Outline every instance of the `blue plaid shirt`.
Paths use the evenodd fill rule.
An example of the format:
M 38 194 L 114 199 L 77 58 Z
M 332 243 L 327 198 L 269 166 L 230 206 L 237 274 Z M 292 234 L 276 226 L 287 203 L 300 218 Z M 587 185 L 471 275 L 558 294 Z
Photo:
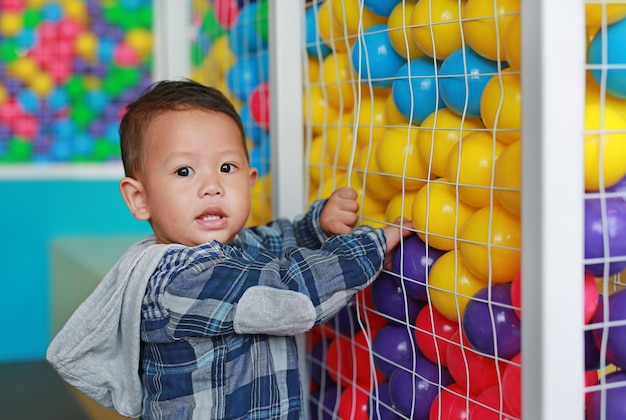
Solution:
M 381 270 L 386 247 L 383 230 L 360 226 L 349 234 L 327 238 L 318 224 L 323 202 L 317 202 L 307 214 L 293 222 L 278 220 L 265 226 L 242 230 L 231 246 L 214 241 L 195 247 L 177 248 L 167 251 L 149 281 L 142 308 L 141 378 L 144 389 L 143 419 L 299 419 L 304 418 L 295 339 L 293 335 L 323 323 L 348 302 L 354 294 L 372 282 Z

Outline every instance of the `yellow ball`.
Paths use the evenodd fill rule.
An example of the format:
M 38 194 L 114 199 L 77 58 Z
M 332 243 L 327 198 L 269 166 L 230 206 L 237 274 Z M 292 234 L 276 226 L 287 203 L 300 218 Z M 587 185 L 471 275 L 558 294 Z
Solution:
M 503 39 L 504 44 L 505 58 L 511 69 L 520 71 L 521 67 L 521 20 L 520 15 L 516 14 L 512 18 L 505 33 L 504 40 Z
M 494 200 L 492 190 L 494 164 L 497 158 L 505 148 L 504 144 L 493 138 L 492 134 L 483 131 L 474 133 L 466 137 L 460 142 L 456 144 L 450 152 L 447 163 L 447 179 L 458 184 L 457 196 L 469 205 L 479 208 L 490 205 Z
M 25 83 L 30 80 L 41 72 L 37 63 L 32 57 L 27 56 L 17 57 L 17 58 L 7 66 L 7 70 L 8 74 L 20 80 Z
M 7 100 L 9 98 L 9 94 L 4 84 L 0 83 L 0 105 L 4 104 Z
M 47 73 L 41 72 L 29 79 L 27 84 L 32 91 L 40 97 L 45 97 L 53 90 L 55 86 L 55 82 L 52 76 Z
M 457 144 L 460 139 L 481 129 L 485 128 L 480 120 L 467 118 L 463 120 L 461 116 L 455 113 L 448 108 L 444 108 L 434 112 L 425 118 L 420 127 L 417 141 L 419 154 L 421 159 L 428 168 L 430 163 L 430 170 L 434 175 L 442 177 L 446 176 L 446 168 L 447 160 L 450 150 Z
M 403 127 L 409 125 L 409 121 L 403 116 L 397 108 L 393 99 L 393 95 L 388 95 L 386 102 L 385 111 L 385 116 L 387 123 L 389 127 Z
M 374 228 L 383 228 L 389 225 L 385 221 L 385 217 L 384 213 L 378 213 L 376 214 L 372 214 L 368 216 L 364 216 L 360 218 L 359 225 L 365 225 L 370 226 Z
M 480 55 L 488 59 L 496 61 L 505 61 L 504 39 L 509 23 L 512 21 L 514 16 L 520 12 L 520 0 L 468 0 L 462 13 L 463 21 L 463 30 L 467 44 Z
M 603 23 L 603 15 L 605 15 L 607 25 L 614 23 L 626 17 L 626 6 L 623 2 L 623 0 L 606 0 L 606 5 L 598 3 L 591 3 L 585 4 L 585 11 L 586 25 L 589 27 L 600 27 Z
M 521 82 L 520 75 L 510 68 L 503 72 L 492 77 L 485 86 L 481 96 L 480 107 L 480 111 L 481 117 L 486 127 L 494 131 L 498 139 L 509 144 L 521 138 Z
M 354 98 L 355 94 L 352 82 L 353 77 L 349 55 L 346 53 L 335 53 L 327 56 L 323 61 L 321 67 L 321 79 L 326 90 L 329 104 L 334 107 L 341 110 L 348 111 L 352 110 L 355 100 Z
M 397 4 L 389 15 L 387 23 L 389 39 L 394 50 L 403 57 L 411 60 L 426 56 L 414 40 L 411 31 L 411 15 L 417 0 L 409 0 L 405 1 L 401 1 Z
M 376 162 L 374 151 L 378 141 L 375 141 L 372 148 L 365 148 L 360 152 L 355 164 L 355 170 L 361 183 L 369 194 L 380 200 L 388 200 L 402 189 L 391 186 L 387 181 L 388 175 L 382 173 Z
M 396 194 L 389 200 L 385 214 L 385 220 L 390 223 L 392 223 L 396 221 L 398 217 L 402 217 L 408 220 L 412 220 L 412 208 L 413 202 L 418 191 L 407 191 L 403 193 L 401 192 Z
M 497 205 L 492 207 L 485 207 L 477 211 L 466 221 L 461 230 L 460 235 L 459 248 L 464 262 L 471 271 L 481 279 L 495 283 L 502 283 L 511 282 L 521 266 L 521 231 L 519 218 L 505 210 L 502 206 Z
M 352 113 L 352 118 L 351 123 L 353 127 L 356 125 L 356 130 L 355 134 L 356 140 L 361 147 L 365 147 L 371 144 L 382 135 L 385 133 L 387 124 L 386 119 L 386 105 L 388 96 L 382 93 L 368 92 L 363 94 Z
M 519 217 L 521 213 L 521 139 L 512 143 L 505 148 L 497 159 L 495 165 L 495 174 L 494 179 L 495 195 L 502 206 L 511 213 Z
M 76 36 L 75 42 L 75 46 L 77 54 L 81 56 L 85 60 L 89 62 L 93 62 L 96 58 L 97 53 L 98 49 L 98 37 L 92 32 L 82 32 Z
M 87 23 L 89 16 L 87 10 L 87 3 L 83 0 L 65 0 L 62 5 L 64 12 L 65 16 L 76 20 L 82 23 Z
M 465 0 L 419 0 L 415 5 L 412 12 L 411 19 L 412 35 L 414 40 L 424 54 L 430 57 L 434 57 L 438 60 L 444 60 L 448 55 L 462 46 L 461 27 L 460 17 L 465 4 Z
M 361 0 L 327 0 L 331 5 L 331 15 L 335 23 L 342 33 L 346 32 L 353 43 L 356 35 L 376 25 L 386 23 L 388 17 L 375 14 L 366 7 L 361 7 Z
M 5 37 L 11 37 L 15 36 L 21 32 L 23 25 L 22 17 L 21 13 L 11 12 L 5 12 L 3 11 L 0 15 L 0 33 Z
M 126 42 L 130 47 L 134 49 L 142 60 L 146 59 L 152 54 L 153 40 L 152 36 L 152 32 L 145 29 L 138 28 L 134 28 L 127 31 L 125 36 Z
M 404 188 L 409 191 L 416 190 L 422 187 L 429 178 L 428 169 L 420 158 L 417 146 L 417 127 L 407 127 L 405 128 L 389 128 L 379 139 L 376 146 L 375 155 L 376 161 L 378 166 L 382 172 L 389 175 L 385 180 L 391 186 L 398 188 Z
M 321 66 L 320 61 L 316 58 L 307 55 L 307 60 L 308 66 L 304 69 L 304 73 L 303 78 L 311 83 L 318 83 L 320 80 L 320 70 Z
M 603 96 L 600 87 L 592 76 L 589 70 L 586 74 L 586 90 L 585 103 L 588 104 L 594 103 L 602 106 L 602 100 L 606 104 L 606 106 L 614 109 L 623 115 L 626 115 L 626 99 L 616 97 L 605 91 Z
M 607 106 L 603 108 L 598 104 L 591 103 L 585 105 L 585 123 L 584 150 L 585 190 L 590 191 L 599 191 L 601 183 L 605 187 L 610 187 L 626 175 L 626 131 L 626 119 L 616 110 Z M 604 163 L 600 168 L 600 157 Z
M 337 167 L 339 169 L 347 170 L 359 154 L 360 150 L 357 144 L 355 143 L 352 128 L 347 124 L 341 124 L 328 127 L 325 133 L 327 145 L 325 152 Z
M 320 86 L 311 86 L 310 88 L 305 90 L 303 97 L 303 104 L 304 122 L 305 126 L 310 127 L 314 135 L 319 135 L 323 133 L 325 126 L 336 123 L 339 119 L 340 111 L 329 105 L 326 99 L 325 93 Z
M 333 176 L 333 161 L 329 155 L 324 151 L 327 146 L 324 141 L 324 137 L 320 135 L 316 137 L 311 141 L 308 157 L 308 166 L 309 176 L 312 183 L 318 184 Z
M 251 217 L 255 224 L 264 224 L 272 219 L 271 192 L 271 178 L 269 174 L 258 178 L 257 182 L 253 188 L 251 196 Z
M 434 308 L 438 310 L 445 317 L 453 321 L 457 321 L 462 318 L 465 308 L 473 295 L 479 290 L 487 286 L 487 283 L 471 272 L 464 263 L 458 250 L 452 250 L 445 253 L 434 262 L 428 276 L 428 288 L 429 298 Z
M 435 248 L 446 251 L 454 249 L 459 232 L 466 221 L 477 209 L 457 199 L 454 188 L 444 177 L 427 184 L 419 190 L 413 202 L 411 219 L 419 237 L 426 243 Z
M 213 42 L 207 56 L 207 60 L 215 65 L 219 71 L 219 75 L 225 75 L 235 62 L 235 58 L 234 54 L 230 48 L 228 35 L 223 35 Z
M 318 9 L 318 31 L 321 39 L 336 52 L 348 52 L 351 48 L 351 46 L 354 42 L 354 40 L 347 39 L 344 35 L 343 28 L 338 27 L 332 16 L 330 1 L 324 1 Z

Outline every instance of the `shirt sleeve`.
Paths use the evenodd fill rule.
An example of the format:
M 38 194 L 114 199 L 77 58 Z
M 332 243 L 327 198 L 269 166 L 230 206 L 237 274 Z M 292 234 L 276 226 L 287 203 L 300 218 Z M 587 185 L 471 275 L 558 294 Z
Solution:
M 345 305 L 355 293 L 370 284 L 381 271 L 386 246 L 383 230 L 363 226 L 346 235 L 333 236 L 323 243 L 320 249 L 314 250 L 304 247 L 291 249 L 282 260 L 267 252 L 260 252 L 252 261 L 232 248 L 213 242 L 198 247 L 172 251 L 164 259 L 149 284 L 143 307 L 144 320 L 142 333 L 147 341 L 174 340 L 186 337 L 231 334 L 257 334 L 290 335 L 305 331 L 323 322 Z

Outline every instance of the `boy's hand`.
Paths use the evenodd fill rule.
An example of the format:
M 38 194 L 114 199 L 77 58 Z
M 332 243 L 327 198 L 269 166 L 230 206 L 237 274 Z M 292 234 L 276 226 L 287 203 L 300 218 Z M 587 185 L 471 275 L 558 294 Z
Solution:
M 383 263 L 384 268 L 390 270 L 392 267 L 392 261 L 393 253 L 401 238 L 406 237 L 414 233 L 411 229 L 413 228 L 412 222 L 398 217 L 392 226 L 386 226 L 383 228 L 385 233 L 387 248 L 387 252 Z
M 357 201 L 357 192 L 352 188 L 348 187 L 344 187 L 334 191 L 325 205 L 320 217 L 320 223 L 322 228 L 326 234 L 331 235 L 345 234 L 350 232 L 358 220 L 358 214 L 359 207 Z

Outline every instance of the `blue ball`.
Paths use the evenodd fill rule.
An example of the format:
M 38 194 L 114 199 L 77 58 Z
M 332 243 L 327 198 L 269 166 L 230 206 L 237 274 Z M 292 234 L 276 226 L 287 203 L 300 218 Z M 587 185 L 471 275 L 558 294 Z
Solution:
M 442 63 L 440 71 L 440 80 L 441 96 L 447 107 L 457 114 L 470 118 L 480 118 L 480 102 L 483 91 L 487 83 L 498 71 L 498 62 L 486 59 L 478 54 L 468 46 L 452 52 Z
M 626 49 L 623 44 L 626 39 L 626 18 L 606 27 L 606 34 L 602 28 L 596 33 L 588 47 L 588 63 L 592 65 L 603 65 L 604 61 L 608 66 L 620 66 L 620 68 L 607 69 L 605 65 L 603 69 L 599 68 L 591 69 L 591 74 L 594 80 L 599 84 L 601 83 L 602 74 L 606 71 L 606 88 L 609 93 L 620 98 L 626 99 Z M 606 55 L 605 60 L 603 60 L 603 39 L 606 35 Z
M 233 53 L 237 56 L 241 56 L 249 53 L 253 53 L 267 48 L 267 43 L 259 34 L 255 27 L 257 9 L 258 7 L 257 3 L 249 3 L 242 7 L 238 16 L 230 31 L 229 38 L 229 45 Z
M 306 48 L 309 56 L 317 58 L 323 58 L 332 53 L 332 49 L 324 42 L 319 33 L 318 28 L 318 14 L 321 3 L 319 3 L 311 7 L 306 10 Z
M 378 15 L 383 16 L 389 16 L 397 4 L 403 0 L 364 0 L 363 3 L 366 8 L 372 12 Z
M 423 57 L 411 61 L 402 66 L 395 75 L 395 80 L 392 87 L 392 96 L 397 109 L 407 120 L 411 120 L 415 124 L 421 124 L 426 117 L 438 109 L 442 109 L 446 107 L 438 90 L 436 74 L 439 70 L 439 64 L 435 64 L 432 58 Z
M 361 37 L 357 39 L 351 53 L 351 61 L 354 70 L 362 81 L 369 82 L 376 88 L 387 88 L 391 87 L 394 81 L 394 77 L 398 71 L 406 61 L 393 47 L 388 36 L 388 32 L 387 25 L 383 24 L 373 26 L 366 30 Z
M 259 74 L 261 71 L 257 57 L 251 56 L 239 58 L 231 67 L 227 72 L 226 77 L 227 85 L 231 93 L 238 99 L 245 100 L 252 92 L 260 82 Z
M 258 125 L 253 119 L 249 108 L 249 104 L 245 102 L 240 111 L 240 115 L 244 129 L 245 136 L 249 140 L 256 146 L 260 145 L 261 143 L 265 141 L 269 142 L 269 132 Z

